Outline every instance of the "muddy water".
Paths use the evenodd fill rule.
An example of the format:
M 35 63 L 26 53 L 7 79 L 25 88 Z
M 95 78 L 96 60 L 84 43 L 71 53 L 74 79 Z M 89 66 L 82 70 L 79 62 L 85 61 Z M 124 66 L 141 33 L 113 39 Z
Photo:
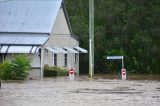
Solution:
M 127 80 L 159 80 L 160 82 L 160 74 L 127 74 Z M 97 74 L 96 73 L 95 78 L 111 79 L 121 79 L 121 76 L 117 74 L 107 74 L 105 75 Z
M 75 80 L 71 80 L 70 81 L 68 77 L 52 78 L 46 78 L 42 80 L 29 80 L 21 82 L 4 82 L 2 83 L 2 87 L 0 91 L 0 106 L 55 106 L 108 106 L 160 106 L 160 81 L 156 80 L 128 80 L 124 81 L 117 79 L 110 79 L 102 78 L 98 77 L 92 80 L 85 76 L 80 76 L 82 77 L 76 77 Z

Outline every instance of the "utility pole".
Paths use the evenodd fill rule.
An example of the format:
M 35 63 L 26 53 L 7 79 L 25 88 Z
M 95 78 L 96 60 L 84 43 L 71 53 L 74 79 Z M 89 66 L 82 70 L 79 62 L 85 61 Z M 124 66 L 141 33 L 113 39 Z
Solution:
M 94 0 L 89 0 L 89 70 L 90 78 L 92 79 L 94 76 Z

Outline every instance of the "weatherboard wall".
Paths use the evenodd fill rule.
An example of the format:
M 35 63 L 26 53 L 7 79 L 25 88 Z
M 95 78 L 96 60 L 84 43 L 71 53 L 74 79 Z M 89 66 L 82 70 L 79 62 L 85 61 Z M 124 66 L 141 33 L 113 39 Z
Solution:
M 52 30 L 52 32 L 48 41 L 45 46 L 46 47 L 57 47 L 62 48 L 66 46 L 72 48 L 76 45 L 79 46 L 79 44 L 78 40 L 77 40 L 72 36 L 71 35 L 71 31 L 70 33 L 69 27 L 67 23 L 67 21 L 64 13 L 63 8 L 60 8 L 60 9 L 56 18 L 56 20 L 54 24 L 54 26 Z M 67 67 L 74 67 L 76 72 L 79 72 L 79 54 L 77 54 L 76 60 L 77 60 L 75 64 L 74 59 L 74 55 L 76 54 L 72 53 L 67 53 Z M 45 50 L 45 55 L 44 59 L 45 63 L 43 64 L 49 64 L 47 65 L 53 66 L 54 63 L 53 58 L 54 60 L 53 55 L 53 53 L 47 50 Z M 64 67 L 64 54 L 60 53 L 58 54 L 57 55 L 57 66 Z

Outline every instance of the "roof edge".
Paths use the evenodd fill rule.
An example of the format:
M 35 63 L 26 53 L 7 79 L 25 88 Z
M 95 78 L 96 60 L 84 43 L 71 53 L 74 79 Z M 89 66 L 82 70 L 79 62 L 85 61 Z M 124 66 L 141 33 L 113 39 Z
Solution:
M 8 33 L 17 34 L 45 34 L 50 35 L 50 33 L 40 32 L 0 32 L 0 34 L 10 34 Z
M 67 10 L 65 5 L 64 0 L 62 0 L 62 5 L 61 3 L 65 16 L 65 17 L 67 21 L 68 26 L 72 37 L 77 40 L 79 41 L 80 39 L 78 36 L 74 35 L 72 29 L 70 21 Z

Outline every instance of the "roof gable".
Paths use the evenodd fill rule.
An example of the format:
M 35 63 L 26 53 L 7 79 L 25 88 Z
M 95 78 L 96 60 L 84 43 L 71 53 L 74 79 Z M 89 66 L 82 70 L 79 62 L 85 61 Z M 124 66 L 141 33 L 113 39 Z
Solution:
M 1 2 L 0 5 L 0 32 L 25 32 L 42 33 L 51 33 L 52 29 L 54 23 L 59 10 L 62 2 L 62 0 L 10 0 L 12 1 Z

